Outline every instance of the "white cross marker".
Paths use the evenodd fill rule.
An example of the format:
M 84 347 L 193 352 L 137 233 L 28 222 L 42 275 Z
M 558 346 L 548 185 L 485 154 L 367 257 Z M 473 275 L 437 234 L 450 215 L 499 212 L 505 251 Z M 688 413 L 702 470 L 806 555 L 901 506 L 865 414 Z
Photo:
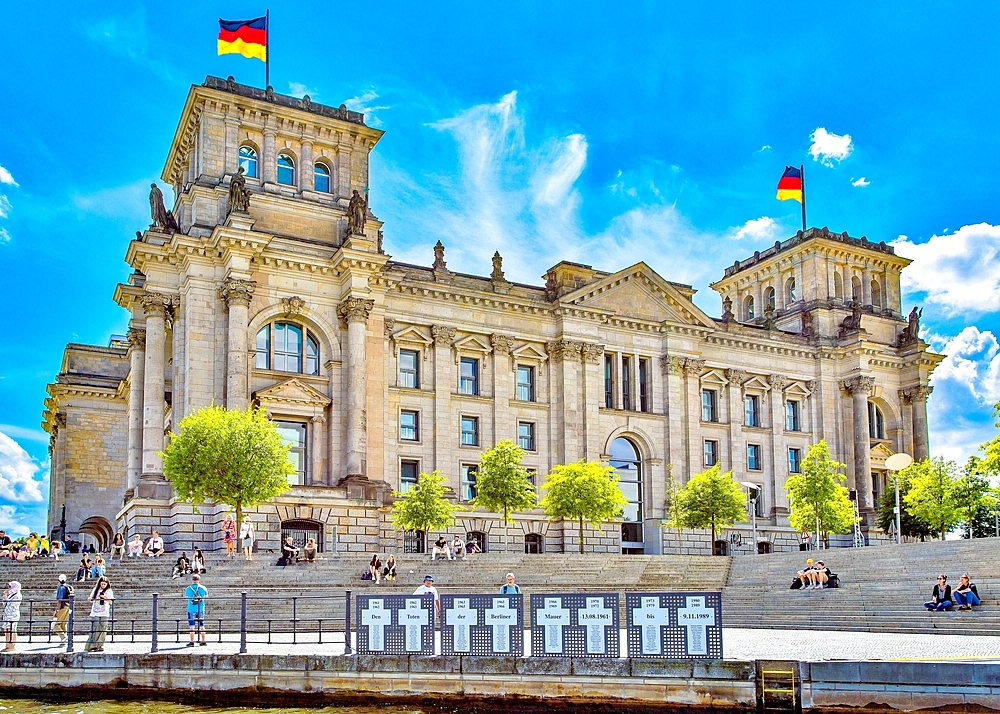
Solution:
M 539 623 L 545 627 L 544 652 L 563 654 L 563 627 L 570 625 L 570 610 L 561 607 L 561 598 L 544 598 L 544 608 L 539 610 L 537 615 Z
M 605 627 L 613 624 L 612 611 L 604 606 L 604 597 L 587 597 L 585 608 L 578 608 L 577 617 L 579 624 L 587 626 L 587 642 L 586 653 L 591 654 L 606 654 Z
M 715 624 L 715 609 L 705 606 L 705 597 L 686 597 L 686 607 L 677 609 L 678 625 L 686 628 L 687 636 L 687 655 L 708 655 L 707 647 L 706 628 Z
M 446 624 L 454 628 L 453 649 L 457 652 L 471 652 L 470 627 L 478 624 L 478 612 L 474 609 L 469 608 L 469 598 L 459 598 L 454 600 L 454 607 L 446 610 L 445 615 Z
M 669 609 L 660 607 L 659 602 L 659 597 L 640 597 L 640 607 L 633 609 L 633 624 L 642 626 L 642 654 L 657 655 L 661 654 L 660 626 L 669 625 Z
M 420 651 L 422 647 L 422 626 L 428 625 L 428 612 L 422 608 L 420 598 L 407 598 L 405 602 L 405 608 L 398 611 L 399 624 L 406 627 L 406 651 Z
M 485 611 L 485 624 L 492 626 L 492 648 L 494 652 L 510 652 L 510 627 L 517 627 L 517 609 L 510 607 L 510 598 L 493 598 L 491 609 Z
M 381 651 L 385 649 L 384 638 L 384 627 L 391 625 L 392 611 L 384 608 L 384 600 L 378 599 L 369 601 L 368 608 L 362 611 L 361 619 L 362 625 L 368 627 L 368 649 L 374 651 Z

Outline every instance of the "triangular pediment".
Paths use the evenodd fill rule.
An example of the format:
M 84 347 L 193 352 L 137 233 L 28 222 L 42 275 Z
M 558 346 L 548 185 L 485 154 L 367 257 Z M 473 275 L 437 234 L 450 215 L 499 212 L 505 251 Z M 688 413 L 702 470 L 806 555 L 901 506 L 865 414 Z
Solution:
M 428 335 L 423 334 L 420 330 L 413 326 L 407 326 L 391 334 L 391 339 L 398 344 L 405 343 L 422 345 L 426 346 L 433 343 L 433 339 Z
M 801 382 L 791 382 L 789 386 L 785 390 L 785 394 L 789 396 L 794 396 L 807 397 L 811 395 L 811 391 L 805 387 Z
M 548 357 L 547 353 L 539 346 L 529 343 L 516 348 L 511 351 L 512 356 L 519 359 L 542 361 L 546 361 Z
M 487 353 L 492 352 L 492 347 L 488 339 L 482 337 L 477 335 L 469 335 L 456 341 L 453 346 L 458 351 L 467 351 Z
M 870 456 L 873 461 L 884 462 L 887 458 L 895 453 L 885 442 L 879 442 L 870 448 Z
M 721 370 L 712 369 L 700 377 L 701 384 L 709 384 L 713 385 L 724 386 L 728 384 L 728 381 L 720 371 Z
M 330 398 L 303 380 L 293 377 L 256 391 L 253 395 L 256 400 L 263 405 L 267 403 L 276 404 L 293 404 L 325 407 L 331 402 Z
M 715 329 L 716 323 L 690 301 L 677 287 L 664 279 L 644 263 L 639 263 L 566 294 L 561 299 L 561 303 L 607 312 L 617 317 L 659 323 L 664 322 L 686 325 L 696 325 Z
M 771 388 L 764 378 L 757 376 L 753 376 L 742 383 L 742 387 L 744 390 L 753 391 L 768 392 Z

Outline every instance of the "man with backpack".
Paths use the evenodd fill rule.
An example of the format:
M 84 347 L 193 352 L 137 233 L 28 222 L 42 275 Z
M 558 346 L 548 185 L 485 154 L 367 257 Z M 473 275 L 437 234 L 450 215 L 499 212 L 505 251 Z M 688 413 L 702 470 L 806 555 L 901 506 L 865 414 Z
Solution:
M 206 632 L 204 624 L 205 608 L 205 599 L 207 595 L 207 589 L 200 582 L 200 574 L 192 574 L 192 582 L 185 590 L 184 594 L 188 601 L 187 612 L 189 626 L 190 640 L 187 647 L 195 647 L 196 631 L 200 631 L 200 646 L 207 646 Z
M 56 594 L 56 609 L 53 615 L 52 626 L 52 631 L 56 633 L 59 637 L 61 644 L 65 644 L 67 639 L 67 627 L 70 610 L 70 597 L 74 595 L 73 587 L 67 584 L 67 579 L 65 575 L 59 575 L 58 580 L 59 583 Z

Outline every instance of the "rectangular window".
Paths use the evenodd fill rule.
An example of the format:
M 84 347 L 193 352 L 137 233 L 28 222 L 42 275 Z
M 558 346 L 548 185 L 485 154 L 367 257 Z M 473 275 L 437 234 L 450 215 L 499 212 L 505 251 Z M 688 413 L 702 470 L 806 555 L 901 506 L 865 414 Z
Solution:
M 400 462 L 400 492 L 405 493 L 416 485 L 419 477 L 419 462 L 415 461 L 407 461 L 405 460 Z
M 649 359 L 639 359 L 638 366 L 639 390 L 639 409 L 643 412 L 651 412 L 649 399 L 650 395 L 649 384 Z
M 718 460 L 718 442 L 713 440 L 706 440 L 704 443 L 704 466 L 707 468 L 715 465 Z
M 277 421 L 276 426 L 278 431 L 285 443 L 290 445 L 289 459 L 295 469 L 294 473 L 288 476 L 289 484 L 294 485 L 302 485 L 306 483 L 307 465 L 307 444 L 306 439 L 307 427 L 306 423 Z
M 462 464 L 461 468 L 462 488 L 462 500 L 466 501 L 470 501 L 477 496 L 476 479 L 478 469 L 477 465 Z
M 788 400 L 786 403 L 786 430 L 793 431 L 801 431 L 800 420 L 800 405 L 798 401 Z
M 604 377 L 605 387 L 605 407 L 609 409 L 614 408 L 614 391 L 613 368 L 613 359 L 610 355 L 606 355 L 604 365 L 605 379 Z
M 622 409 L 627 410 L 631 410 L 631 382 L 630 365 L 631 361 L 629 357 L 623 356 L 621 360 L 621 366 L 622 372 L 621 376 L 622 388 Z
M 797 448 L 791 448 L 788 450 L 789 462 L 789 473 L 801 473 L 801 450 Z
M 269 369 L 270 365 L 269 359 L 270 349 L 270 326 L 266 325 L 257 333 L 256 340 L 255 369 Z
M 462 358 L 460 362 L 460 393 L 470 395 L 478 395 L 479 391 L 478 387 L 479 363 L 478 359 Z
M 399 386 L 406 388 L 419 388 L 419 354 L 417 351 L 405 350 L 400 350 L 399 355 Z
M 745 425 L 756 427 L 760 426 L 759 404 L 759 395 L 746 395 L 745 400 Z
M 718 394 L 716 390 L 711 390 L 707 389 L 702 391 L 702 421 L 709 422 L 718 422 Z
M 411 441 L 415 441 L 419 440 L 419 435 L 418 412 L 414 411 L 400 411 L 400 440 Z
M 461 444 L 464 446 L 479 446 L 478 417 L 471 417 L 463 416 L 461 419 Z
M 534 423 L 524 422 L 518 422 L 518 443 L 519 447 L 526 451 L 535 451 L 535 427 Z
M 749 470 L 762 470 L 761 457 L 761 446 L 754 444 L 748 444 L 747 451 L 747 466 Z
M 517 365 L 517 371 L 516 398 L 521 401 L 535 401 L 535 371 L 533 367 L 529 366 Z

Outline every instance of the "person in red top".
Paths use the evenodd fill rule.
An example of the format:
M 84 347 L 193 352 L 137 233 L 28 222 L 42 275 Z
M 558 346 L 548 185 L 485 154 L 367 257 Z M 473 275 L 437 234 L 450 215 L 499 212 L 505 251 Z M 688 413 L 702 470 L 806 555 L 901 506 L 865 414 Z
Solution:
M 227 514 L 225 519 L 222 525 L 222 529 L 224 534 L 224 540 L 227 550 L 228 557 L 235 558 L 237 535 L 236 523 L 231 514 Z

